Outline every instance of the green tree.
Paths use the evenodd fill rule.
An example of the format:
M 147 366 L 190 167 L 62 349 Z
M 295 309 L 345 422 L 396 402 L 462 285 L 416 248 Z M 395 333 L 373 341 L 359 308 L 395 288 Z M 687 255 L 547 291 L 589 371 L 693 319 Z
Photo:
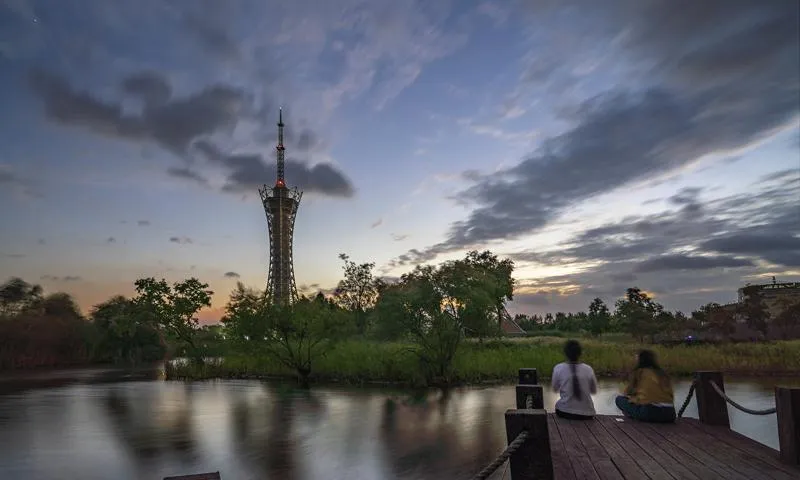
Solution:
M 414 351 L 429 382 L 448 382 L 450 378 L 453 360 L 464 337 L 466 322 L 475 311 L 491 312 L 496 311 L 496 286 L 486 279 L 484 272 L 468 261 L 458 260 L 444 263 L 437 268 L 432 266 L 418 266 L 413 271 L 402 276 L 399 282 L 386 288 L 376 307 L 384 322 L 395 324 L 414 344 Z
M 304 386 L 308 385 L 314 362 L 326 354 L 335 344 L 337 340 L 349 333 L 349 324 L 346 312 L 338 308 L 333 308 L 329 303 L 316 300 L 303 299 L 289 306 L 270 305 L 264 293 L 251 289 L 247 289 L 239 282 L 226 307 L 226 314 L 223 320 L 226 332 L 247 352 L 255 355 L 265 354 L 296 372 L 298 379 Z
M 196 361 L 202 361 L 203 351 L 196 345 L 195 338 L 200 328 L 198 319 L 194 316 L 203 308 L 210 306 L 212 291 L 208 290 L 208 284 L 202 283 L 197 278 L 191 278 L 170 285 L 163 279 L 157 280 L 151 277 L 137 280 L 135 283 L 137 294 L 134 302 L 144 315 L 155 325 L 161 329 L 182 348 L 190 358 Z
M 620 323 L 623 330 L 642 341 L 649 336 L 652 343 L 656 334 L 659 333 L 659 318 L 664 311 L 663 306 L 654 301 L 637 287 L 627 289 L 625 297 L 617 301 L 615 306 L 616 310 L 615 315 Z
M 784 300 L 781 305 L 781 311 L 775 318 L 773 322 L 774 326 L 782 329 L 782 335 L 784 339 L 788 339 L 791 333 L 791 330 L 800 327 L 800 301 L 796 301 Z
M 374 263 L 355 264 L 347 255 L 342 253 L 338 256 L 344 263 L 344 277 L 338 284 L 334 294 L 334 300 L 338 306 L 352 313 L 358 334 L 365 334 L 369 326 L 368 321 L 369 317 L 368 313 L 374 306 L 377 301 L 382 284 L 381 280 L 373 276 Z
M 769 325 L 770 313 L 763 299 L 759 294 L 759 286 L 748 286 L 743 288 L 743 301 L 737 305 L 736 314 L 742 316 L 749 327 L 763 335 L 767 334 Z
M 0 286 L 0 315 L 7 316 L 12 316 L 20 313 L 27 308 L 41 300 L 42 296 L 42 287 L 38 285 L 29 283 L 18 277 L 13 277 Z
M 729 336 L 735 332 L 736 324 L 735 311 L 715 304 L 709 304 L 707 312 L 707 325 L 709 330 L 725 336 Z
M 489 250 L 481 251 L 469 251 L 463 261 L 466 267 L 476 270 L 484 276 L 486 284 L 482 288 L 486 288 L 494 301 L 494 317 L 497 329 L 483 328 L 478 329 L 488 333 L 501 331 L 503 318 L 505 313 L 505 301 L 513 301 L 513 293 L 515 282 L 513 276 L 514 264 L 511 259 L 501 259 Z
M 712 302 L 702 306 L 697 310 L 692 312 L 691 317 L 691 325 L 694 329 L 702 331 L 707 330 L 711 328 L 711 313 L 722 307 L 717 303 Z
M 163 358 L 166 352 L 166 346 L 162 341 L 156 326 L 147 322 L 146 316 L 142 314 L 140 309 L 132 300 L 118 294 L 104 302 L 94 306 L 90 314 L 96 337 L 93 343 L 93 358 L 100 361 L 123 362 L 135 364 L 142 362 L 153 361 Z
M 609 330 L 611 324 L 612 316 L 606 304 L 600 298 L 596 298 L 590 303 L 587 321 L 588 325 L 588 329 L 593 335 L 597 336 Z

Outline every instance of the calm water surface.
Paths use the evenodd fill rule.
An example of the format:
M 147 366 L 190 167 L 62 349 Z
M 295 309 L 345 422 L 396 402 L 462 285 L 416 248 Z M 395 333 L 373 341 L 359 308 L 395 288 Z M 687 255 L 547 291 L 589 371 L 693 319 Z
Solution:
M 164 476 L 220 470 L 223 480 L 272 479 L 467 479 L 491 461 L 505 447 L 504 411 L 514 405 L 514 386 L 455 389 L 446 394 L 439 392 L 414 393 L 381 389 L 318 387 L 306 392 L 270 382 L 225 380 L 187 383 L 158 380 L 154 373 L 121 377 L 117 371 L 85 370 L 41 375 L 33 389 L 29 381 L 0 379 L 0 479 L 21 480 L 82 479 L 159 480 Z M 774 406 L 772 386 L 776 383 L 797 385 L 799 381 L 727 379 L 725 388 L 731 397 L 754 409 Z M 777 449 L 776 416 L 754 417 L 729 409 L 733 429 Z M 618 414 L 612 402 L 621 384 L 604 379 L 594 400 L 598 413 Z M 676 382 L 676 403 L 683 401 L 689 386 L 685 380 Z M 552 410 L 556 397 L 546 391 L 545 408 Z M 685 415 L 696 418 L 696 406 L 692 402 Z

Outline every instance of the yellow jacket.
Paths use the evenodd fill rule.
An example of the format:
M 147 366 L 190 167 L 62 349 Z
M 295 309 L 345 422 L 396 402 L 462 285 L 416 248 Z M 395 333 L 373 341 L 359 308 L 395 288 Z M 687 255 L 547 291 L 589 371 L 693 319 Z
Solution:
M 642 405 L 649 404 L 673 404 L 674 400 L 671 382 L 667 376 L 660 374 L 654 370 L 649 368 L 641 368 L 633 371 L 631 375 L 629 383 L 625 390 L 625 394 L 628 396 L 631 403 Z

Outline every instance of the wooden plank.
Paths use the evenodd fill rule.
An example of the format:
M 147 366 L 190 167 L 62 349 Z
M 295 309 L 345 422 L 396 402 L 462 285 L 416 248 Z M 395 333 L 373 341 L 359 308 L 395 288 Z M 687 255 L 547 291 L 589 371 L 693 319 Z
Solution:
M 586 423 L 587 429 L 592 433 L 594 437 L 602 446 L 607 453 L 610 459 L 626 479 L 645 479 L 650 478 L 629 455 L 620 445 L 617 441 L 600 423 L 597 418 L 593 421 Z
M 611 460 L 608 454 L 599 441 L 588 428 L 588 423 L 594 423 L 596 420 L 586 420 L 578 422 L 573 422 L 571 426 L 575 434 L 580 440 L 599 477 L 603 480 L 624 480 L 624 477 Z
M 653 425 L 646 425 L 655 433 L 661 436 L 665 441 L 670 443 L 676 448 L 680 449 L 686 454 L 694 458 L 703 465 L 714 472 L 720 478 L 728 480 L 750 480 L 750 478 L 729 467 L 727 462 L 721 461 L 704 450 L 702 441 L 698 446 L 691 440 L 697 437 L 694 433 L 694 429 L 688 426 L 682 426 L 680 420 L 677 424 Z M 707 478 L 715 478 L 711 476 Z
M 556 417 L 552 414 L 548 414 L 548 427 L 550 438 L 554 476 L 556 480 L 577 480 L 574 470 L 567 456 L 563 441 L 559 430 L 556 425 Z
M 710 468 L 702 462 L 697 460 L 692 454 L 678 447 L 671 442 L 660 432 L 666 432 L 671 427 L 675 427 L 678 425 L 668 424 L 655 425 L 643 422 L 630 422 L 629 424 L 644 438 L 648 441 L 658 446 L 661 451 L 662 451 L 680 465 L 687 469 L 697 477 L 704 480 L 709 479 L 715 479 L 728 480 L 731 476 L 722 475 Z
M 654 442 L 650 437 L 643 434 L 643 430 L 637 427 L 640 422 L 633 420 L 619 422 L 615 422 L 616 426 L 643 450 L 648 453 L 651 457 L 677 480 L 703 480 L 703 478 L 676 460 L 662 448 L 665 446 L 663 442 Z
M 770 478 L 778 480 L 787 480 L 800 478 L 800 469 L 783 464 L 779 459 L 777 451 L 728 428 L 705 425 L 692 419 L 686 419 L 686 423 L 697 429 L 705 432 L 713 438 L 727 446 L 735 448 L 737 456 L 757 467 Z
M 586 479 L 593 479 L 600 480 L 599 476 L 595 470 L 589 457 L 578 437 L 571 428 L 570 423 L 582 421 L 580 420 L 568 420 L 560 418 L 556 416 L 554 423 L 559 430 L 566 453 L 567 457 L 571 463 L 577 478 L 581 480 Z
M 715 458 L 720 462 L 726 465 L 745 476 L 746 478 L 754 480 L 768 480 L 773 478 L 763 472 L 763 465 L 758 462 L 752 462 L 752 457 L 740 455 L 738 451 L 725 444 L 701 428 L 696 428 L 701 425 L 696 419 L 681 419 L 680 423 L 684 428 L 677 430 L 678 434 L 683 436 L 684 440 L 692 444 L 694 448 L 704 451 Z M 689 436 L 688 432 L 693 432 Z
M 616 439 L 622 447 L 650 478 L 654 480 L 671 480 L 675 478 L 634 441 L 630 439 L 627 434 L 619 428 L 619 424 L 632 421 L 623 417 L 601 416 L 598 419 L 600 424 L 607 430 L 610 435 Z

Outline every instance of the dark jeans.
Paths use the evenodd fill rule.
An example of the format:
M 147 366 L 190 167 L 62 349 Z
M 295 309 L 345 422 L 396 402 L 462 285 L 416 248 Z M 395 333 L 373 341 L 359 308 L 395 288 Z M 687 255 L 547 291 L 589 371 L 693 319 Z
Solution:
M 575 420 L 589 420 L 595 417 L 589 416 L 564 412 L 557 409 L 556 408 L 555 412 L 558 417 L 566 419 Z
M 636 420 L 655 423 L 673 423 L 676 419 L 676 413 L 674 407 L 670 406 L 659 406 L 647 404 L 642 405 L 631 403 L 627 397 L 620 395 L 615 398 L 616 406 L 627 416 Z

